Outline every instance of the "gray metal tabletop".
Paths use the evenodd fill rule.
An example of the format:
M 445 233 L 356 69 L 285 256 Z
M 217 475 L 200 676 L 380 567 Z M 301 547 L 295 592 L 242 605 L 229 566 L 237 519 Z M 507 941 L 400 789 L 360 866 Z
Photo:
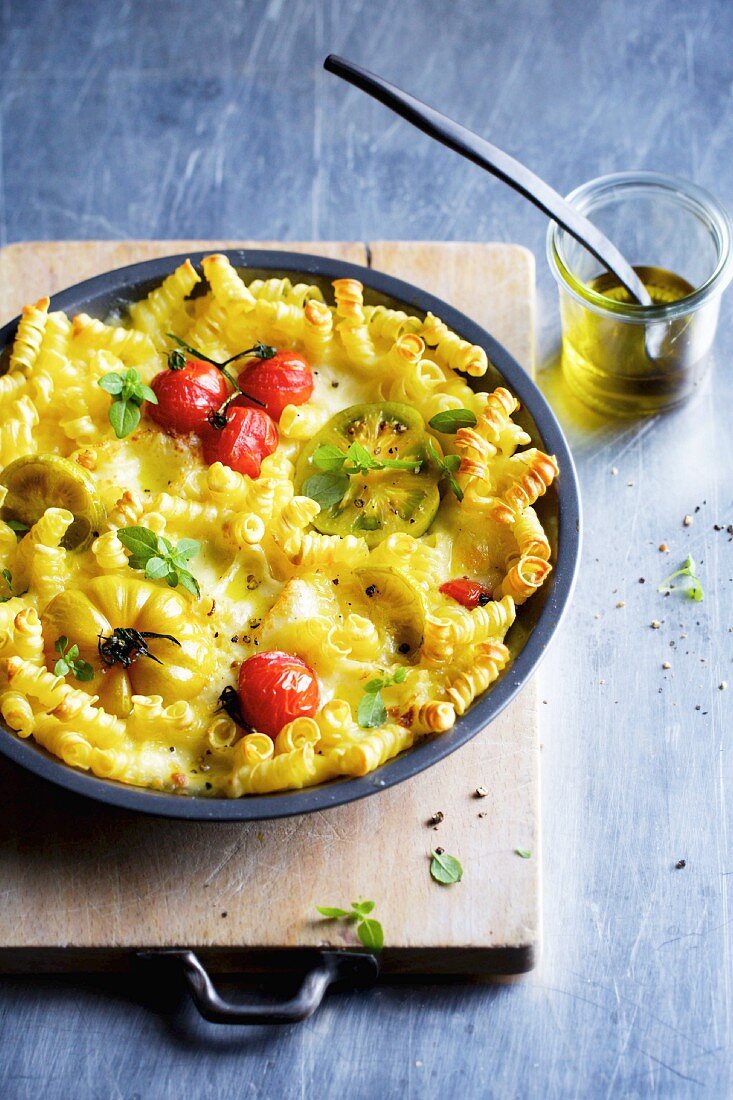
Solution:
M 587 4 L 579 0 L 345 0 L 156 0 L 3 0 L 0 8 L 0 244 L 26 239 L 112 237 L 503 240 L 529 245 L 538 258 L 539 350 L 543 384 L 568 433 L 579 468 L 586 515 L 585 559 L 571 612 L 540 673 L 543 698 L 544 956 L 532 975 L 505 985 L 435 982 L 383 985 L 367 993 L 334 995 L 306 1025 L 248 1030 L 204 1024 L 188 1004 L 111 978 L 0 979 L 0 1092 L 4 1098 L 345 1097 L 725 1097 L 733 1091 L 733 979 L 730 725 L 733 677 L 733 438 L 728 421 L 733 391 L 731 296 L 724 302 L 711 384 L 681 411 L 645 421 L 610 423 L 582 411 L 563 394 L 555 365 L 559 328 L 555 291 L 544 261 L 544 219 L 523 200 L 320 70 L 326 52 L 337 51 L 383 73 L 518 155 L 563 192 L 602 172 L 651 168 L 697 180 L 733 209 L 733 6 L 724 0 L 682 5 L 656 0 Z M 701 603 L 657 594 L 657 584 L 690 551 L 699 563 L 706 597 Z

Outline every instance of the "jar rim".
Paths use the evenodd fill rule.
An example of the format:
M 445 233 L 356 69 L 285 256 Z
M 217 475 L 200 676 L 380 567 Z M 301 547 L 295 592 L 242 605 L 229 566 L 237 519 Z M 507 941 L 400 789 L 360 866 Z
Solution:
M 644 325 L 651 320 L 671 320 L 694 312 L 710 298 L 723 292 L 733 276 L 733 258 L 731 246 L 733 228 L 727 211 L 710 192 L 696 184 L 672 176 L 653 172 L 636 171 L 612 173 L 595 178 L 577 187 L 565 198 L 584 215 L 594 199 L 616 192 L 661 193 L 704 219 L 708 224 L 717 249 L 717 263 L 709 277 L 691 293 L 673 302 L 649 306 L 615 301 L 594 290 L 573 274 L 562 253 L 559 236 L 568 233 L 554 221 L 549 224 L 547 235 L 547 259 L 555 280 L 582 305 L 602 315 L 613 315 L 616 320 Z

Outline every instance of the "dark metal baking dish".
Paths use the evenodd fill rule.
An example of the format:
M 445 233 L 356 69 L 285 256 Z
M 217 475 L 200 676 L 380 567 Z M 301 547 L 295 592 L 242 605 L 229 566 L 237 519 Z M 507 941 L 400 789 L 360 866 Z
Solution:
M 322 810 L 375 793 L 411 777 L 455 751 L 493 721 L 531 677 L 544 654 L 570 600 L 580 555 L 580 504 L 577 480 L 570 451 L 554 414 L 532 379 L 491 335 L 459 311 L 430 294 L 394 277 L 342 261 L 284 251 L 232 250 L 227 253 L 231 262 L 246 272 L 247 278 L 284 276 L 318 283 L 328 297 L 331 279 L 351 277 L 364 283 L 366 301 L 394 305 L 421 316 L 429 310 L 442 318 L 458 335 L 484 348 L 494 368 L 483 378 L 469 381 L 478 390 L 493 388 L 502 381 L 521 400 L 522 410 L 518 418 L 538 446 L 557 457 L 561 475 L 538 506 L 553 543 L 554 570 L 538 596 L 522 607 L 507 639 L 514 658 L 498 682 L 459 719 L 452 730 L 424 740 L 365 777 L 340 779 L 313 788 L 228 800 L 162 793 L 98 778 L 76 770 L 46 752 L 32 740 L 22 740 L 0 725 L 0 752 L 28 770 L 64 788 L 108 804 L 150 814 L 189 820 L 238 821 L 267 819 Z M 54 296 L 50 308 L 73 314 L 82 311 L 102 319 L 144 296 L 186 258 L 181 254 L 128 266 L 85 281 Z M 17 319 L 0 329 L 0 364 L 4 363 L 17 326 Z M 197 265 L 206 253 L 192 253 L 189 258 Z

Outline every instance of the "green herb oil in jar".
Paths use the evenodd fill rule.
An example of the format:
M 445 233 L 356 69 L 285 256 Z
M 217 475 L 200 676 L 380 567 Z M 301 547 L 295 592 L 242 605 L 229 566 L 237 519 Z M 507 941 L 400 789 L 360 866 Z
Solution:
M 649 415 L 679 403 L 688 397 L 703 376 L 708 340 L 695 339 L 700 315 L 668 318 L 648 316 L 649 311 L 636 307 L 629 293 L 611 273 L 602 273 L 587 284 L 589 290 L 604 297 L 603 312 L 593 311 L 591 295 L 583 305 L 570 295 L 561 296 L 563 331 L 562 369 L 569 386 L 584 401 L 602 412 L 625 416 Z M 694 288 L 688 281 L 673 272 L 653 266 L 635 266 L 636 270 L 656 306 L 663 306 L 677 302 L 693 293 Z

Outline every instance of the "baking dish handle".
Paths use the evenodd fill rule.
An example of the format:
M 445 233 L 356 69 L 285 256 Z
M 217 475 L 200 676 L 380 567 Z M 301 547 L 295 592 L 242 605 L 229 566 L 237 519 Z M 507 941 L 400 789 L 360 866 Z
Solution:
M 275 1003 L 254 999 L 236 1003 L 225 1000 L 216 989 L 207 971 L 194 951 L 186 949 L 159 949 L 138 953 L 141 958 L 151 960 L 172 960 L 179 964 L 188 990 L 195 1005 L 202 1017 L 213 1023 L 234 1024 L 288 1024 L 305 1020 L 317 1010 L 330 986 L 337 985 L 352 989 L 371 985 L 378 975 L 379 965 L 375 956 L 367 953 L 323 950 L 314 951 L 312 963 L 305 973 L 298 989 L 290 998 Z

